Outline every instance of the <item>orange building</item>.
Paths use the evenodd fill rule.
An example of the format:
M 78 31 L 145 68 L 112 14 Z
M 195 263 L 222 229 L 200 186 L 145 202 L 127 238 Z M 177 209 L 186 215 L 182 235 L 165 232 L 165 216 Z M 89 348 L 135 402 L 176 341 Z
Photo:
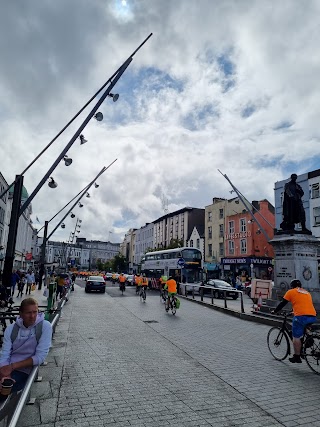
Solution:
M 252 213 L 255 219 L 253 219 L 251 213 L 245 210 L 241 213 L 236 213 L 225 218 L 225 235 L 224 237 L 225 245 L 224 249 L 225 257 L 221 259 L 222 274 L 224 278 L 237 276 L 248 277 L 264 278 L 268 279 L 272 278 L 274 253 L 271 245 L 267 242 L 272 239 L 274 235 L 275 221 L 275 214 L 274 207 L 266 200 L 252 202 Z M 268 235 L 268 240 L 265 235 L 264 232 Z M 263 230 L 260 229 L 258 222 Z

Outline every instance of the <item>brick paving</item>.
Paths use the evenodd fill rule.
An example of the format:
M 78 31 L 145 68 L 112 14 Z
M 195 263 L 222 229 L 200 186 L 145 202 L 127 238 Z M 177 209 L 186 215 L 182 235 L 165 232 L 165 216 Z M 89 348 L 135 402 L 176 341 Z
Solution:
M 176 316 L 166 313 L 158 295 L 148 291 L 146 304 L 140 302 L 133 288 L 127 288 L 123 298 L 116 287 L 108 288 L 107 294 L 85 294 L 83 288 L 77 286 L 69 301 L 65 306 L 56 331 L 53 348 L 48 357 L 48 365 L 39 369 L 44 381 L 33 385 L 31 395 L 38 398 L 34 406 L 25 406 L 18 427 L 107 426 L 174 426 L 178 427 L 217 426 L 246 426 L 250 427 L 275 426 L 320 426 L 319 377 L 311 372 L 304 362 L 301 366 L 291 365 L 288 361 L 278 362 L 274 360 L 267 349 L 266 338 L 268 326 L 239 319 L 183 299 Z

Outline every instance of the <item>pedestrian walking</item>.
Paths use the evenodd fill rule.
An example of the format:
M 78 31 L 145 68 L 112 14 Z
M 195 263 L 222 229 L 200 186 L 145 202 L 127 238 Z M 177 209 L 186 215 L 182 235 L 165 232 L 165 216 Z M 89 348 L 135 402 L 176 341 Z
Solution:
M 18 292 L 17 297 L 22 296 L 23 294 L 24 288 L 27 282 L 25 275 L 26 274 L 22 274 L 19 282 L 18 283 Z
M 26 280 L 27 284 L 26 291 L 26 295 L 31 294 L 32 286 L 33 285 L 35 280 L 34 278 L 34 274 L 29 270 L 26 275 Z

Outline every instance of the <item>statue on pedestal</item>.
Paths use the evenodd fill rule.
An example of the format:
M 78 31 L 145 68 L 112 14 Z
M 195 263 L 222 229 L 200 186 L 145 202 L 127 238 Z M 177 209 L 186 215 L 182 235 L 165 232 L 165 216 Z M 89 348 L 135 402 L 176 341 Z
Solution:
M 283 205 L 283 221 L 280 225 L 281 229 L 285 232 L 292 233 L 296 232 L 295 229 L 295 224 L 300 223 L 302 228 L 302 234 L 312 234 L 311 231 L 306 228 L 306 218 L 305 211 L 303 206 L 302 197 L 304 195 L 304 191 L 300 185 L 296 183 L 297 178 L 297 174 L 292 174 L 289 182 L 285 184 L 284 190 Z

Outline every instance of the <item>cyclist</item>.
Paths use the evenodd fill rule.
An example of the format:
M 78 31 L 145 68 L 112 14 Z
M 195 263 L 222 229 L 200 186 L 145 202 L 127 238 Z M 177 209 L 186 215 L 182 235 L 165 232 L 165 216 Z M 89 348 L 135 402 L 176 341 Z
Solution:
M 169 311 L 171 300 L 172 297 L 177 294 L 177 284 L 175 280 L 174 280 L 172 276 L 170 276 L 163 288 L 168 290 L 168 297 L 166 303 L 166 308 L 165 308 L 167 312 Z
M 166 297 L 164 287 L 166 285 L 167 277 L 165 276 L 161 276 L 159 280 L 160 292 L 161 297 L 163 302 L 167 301 L 166 300 Z
M 120 284 L 119 289 L 120 287 L 120 291 L 125 290 L 125 285 L 126 279 L 123 273 L 122 272 L 120 276 L 119 276 L 118 280 Z
M 144 273 L 143 276 L 141 279 L 140 292 L 140 296 L 142 293 L 143 287 L 145 293 L 148 286 L 148 279 Z M 146 293 L 145 294 L 146 296 Z
M 136 293 L 137 294 L 141 293 L 140 292 L 140 287 L 142 282 L 142 278 L 139 273 L 135 276 Z
M 290 363 L 302 363 L 300 354 L 302 345 L 301 340 L 304 334 L 305 327 L 309 324 L 316 322 L 316 311 L 314 307 L 311 294 L 303 288 L 299 279 L 295 279 L 290 282 L 291 289 L 287 291 L 282 300 L 272 312 L 274 315 L 278 312 L 289 302 L 291 302 L 294 315 L 292 323 L 292 329 L 294 353 L 293 357 L 289 358 Z

